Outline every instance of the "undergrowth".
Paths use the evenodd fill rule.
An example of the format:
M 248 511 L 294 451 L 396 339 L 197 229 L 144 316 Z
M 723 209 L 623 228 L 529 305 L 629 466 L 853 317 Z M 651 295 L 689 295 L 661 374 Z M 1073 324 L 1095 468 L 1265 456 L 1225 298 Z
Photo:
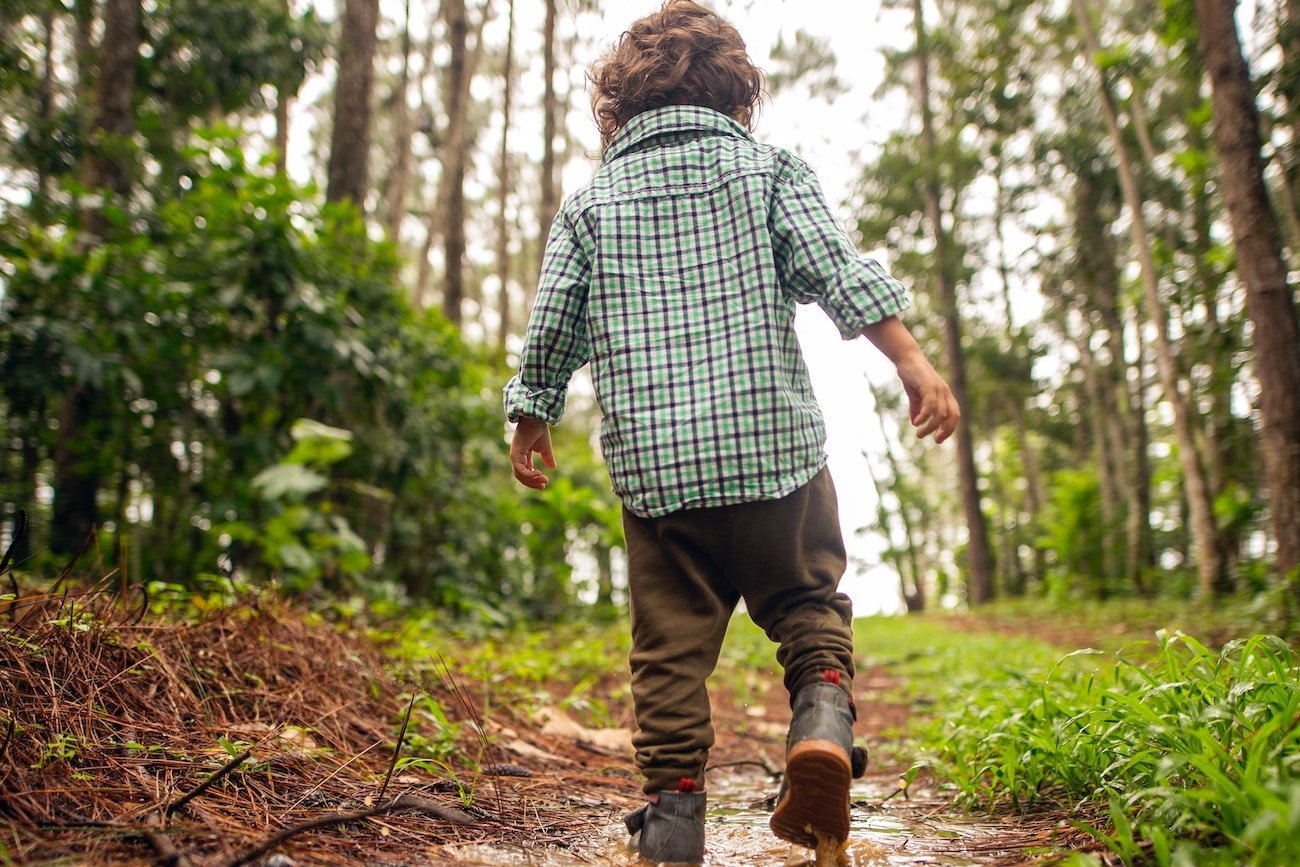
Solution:
M 1044 806 L 1064 808 L 1128 864 L 1187 865 L 1272 865 L 1300 863 L 1300 659 L 1284 641 L 1264 634 L 1231 642 L 1214 651 L 1186 634 L 1158 632 L 1155 641 L 1113 652 L 1085 650 L 1068 654 L 1038 641 L 982 633 L 964 634 L 943 621 L 899 619 L 865 622 L 858 633 L 876 657 L 902 664 L 913 700 L 932 704 L 932 719 L 913 732 L 934 770 L 954 788 L 959 802 L 971 808 L 1024 810 Z
M 370 630 L 370 634 L 403 668 L 417 673 L 431 672 L 446 664 L 478 691 L 486 714 L 504 706 L 525 717 L 549 705 L 561 708 L 586 725 L 597 727 L 622 725 L 621 707 L 630 703 L 627 681 L 627 655 L 630 641 L 625 624 L 553 624 L 544 629 L 535 626 L 483 631 L 430 616 L 409 616 Z
M 595 727 L 625 725 L 631 706 L 628 661 L 630 634 L 626 620 L 548 624 L 544 629 L 535 624 L 510 629 L 492 628 L 485 630 L 470 625 L 450 623 L 435 616 L 407 616 L 370 629 L 369 634 L 402 666 L 416 672 L 438 666 L 438 660 L 454 661 L 451 666 L 466 680 L 480 687 L 485 709 L 507 705 L 525 715 L 547 706 L 559 706 L 584 724 Z M 741 612 L 732 619 L 711 684 L 725 689 L 742 704 L 759 703 L 767 690 L 781 687 L 781 674 L 775 658 L 775 644 Z

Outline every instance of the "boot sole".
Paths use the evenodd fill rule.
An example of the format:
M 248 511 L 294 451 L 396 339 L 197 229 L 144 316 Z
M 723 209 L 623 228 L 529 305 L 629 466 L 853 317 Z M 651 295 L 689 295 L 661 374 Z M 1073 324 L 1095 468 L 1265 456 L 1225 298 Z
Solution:
M 849 793 L 852 779 L 850 758 L 839 745 L 829 740 L 809 739 L 797 744 L 788 752 L 786 770 L 787 791 L 776 807 L 770 822 L 771 831 L 781 839 L 810 848 L 817 848 L 817 832 L 841 842 L 849 837 Z

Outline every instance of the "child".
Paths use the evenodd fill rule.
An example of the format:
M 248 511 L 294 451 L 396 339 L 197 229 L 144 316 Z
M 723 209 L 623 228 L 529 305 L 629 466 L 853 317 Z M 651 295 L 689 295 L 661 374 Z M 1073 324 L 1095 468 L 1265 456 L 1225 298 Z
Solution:
M 704 769 L 713 738 L 706 684 L 738 600 L 777 645 L 793 713 L 787 744 L 786 780 L 770 823 L 778 837 L 807 846 L 847 839 L 853 762 L 851 681 L 854 672 L 850 601 L 836 589 L 847 565 L 832 482 L 825 465 L 824 427 L 792 326 L 796 303 L 818 302 L 847 340 L 863 334 L 897 365 L 918 434 L 942 442 L 954 431 L 960 414 L 952 394 L 895 314 L 907 306 L 904 290 L 876 262 L 860 257 L 833 217 L 812 171 L 791 153 L 757 143 L 749 134 L 763 81 L 735 27 L 691 0 L 668 0 L 661 10 L 635 22 L 591 72 L 594 115 L 602 137 L 603 161 L 593 180 L 568 198 L 553 221 L 519 371 L 505 388 L 505 411 L 516 427 L 509 454 L 518 481 L 538 490 L 548 483 L 532 456 L 555 468 L 548 426 L 560 421 L 570 375 L 589 361 L 603 419 L 601 441 L 614 489 L 623 502 L 633 645 L 629 659 L 637 728 L 634 745 L 648 803 L 625 819 L 639 853 L 653 862 L 700 862 L 704 853 Z

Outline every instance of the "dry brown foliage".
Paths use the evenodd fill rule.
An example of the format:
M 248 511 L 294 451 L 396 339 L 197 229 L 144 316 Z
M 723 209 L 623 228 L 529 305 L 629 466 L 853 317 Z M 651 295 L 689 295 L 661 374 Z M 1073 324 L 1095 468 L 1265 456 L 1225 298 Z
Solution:
M 17 864 L 67 857 L 81 863 L 236 864 L 255 856 L 264 843 L 306 864 L 338 864 L 446 861 L 435 853 L 448 844 L 570 846 L 590 833 L 590 827 L 574 820 L 537 779 L 485 777 L 500 762 L 472 722 L 479 710 L 451 671 L 433 684 L 402 683 L 376 648 L 276 603 L 250 601 L 194 623 L 138 622 L 109 597 L 92 595 L 46 607 L 41 617 L 0 617 L 0 811 L 0 841 Z M 461 720 L 461 761 L 441 780 L 429 772 L 399 774 L 386 784 L 410 695 L 422 689 L 438 700 L 451 718 Z M 615 770 L 613 777 L 584 779 L 596 786 L 628 792 L 630 775 Z M 466 806 L 459 794 L 461 785 L 472 786 L 473 802 Z M 580 773 L 575 762 L 556 758 Z

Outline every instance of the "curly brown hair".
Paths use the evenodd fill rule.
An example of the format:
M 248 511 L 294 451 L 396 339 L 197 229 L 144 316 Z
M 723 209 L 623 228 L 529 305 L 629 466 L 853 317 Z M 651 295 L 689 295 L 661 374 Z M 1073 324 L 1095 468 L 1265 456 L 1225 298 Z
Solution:
M 601 138 L 601 149 L 607 148 L 619 130 L 638 113 L 669 105 L 697 105 L 720 111 L 750 129 L 763 96 L 763 76 L 748 55 L 744 41 L 735 27 L 712 11 L 691 0 L 668 0 L 658 12 L 637 20 L 594 65 L 588 77 L 593 86 L 592 109 Z

